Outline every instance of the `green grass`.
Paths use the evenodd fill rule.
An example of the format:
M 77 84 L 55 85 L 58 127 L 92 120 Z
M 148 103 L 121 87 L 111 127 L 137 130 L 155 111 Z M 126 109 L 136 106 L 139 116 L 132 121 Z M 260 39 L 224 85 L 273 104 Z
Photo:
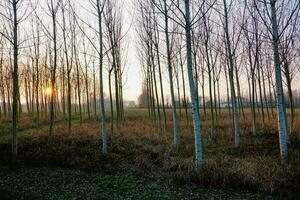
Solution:
M 23 167 L 16 170 L 10 170 L 6 168 L 1 168 L 0 173 L 0 196 L 2 200 L 19 199 L 86 199 L 107 199 L 111 200 L 132 199 L 141 199 L 145 200 L 149 199 L 257 199 L 266 198 L 273 199 L 269 197 L 256 194 L 208 189 L 200 189 L 194 188 L 189 185 L 179 185 L 169 184 L 161 177 L 149 177 L 137 176 L 129 174 L 105 174 L 97 172 L 87 172 L 79 170 L 56 168 L 25 168 Z

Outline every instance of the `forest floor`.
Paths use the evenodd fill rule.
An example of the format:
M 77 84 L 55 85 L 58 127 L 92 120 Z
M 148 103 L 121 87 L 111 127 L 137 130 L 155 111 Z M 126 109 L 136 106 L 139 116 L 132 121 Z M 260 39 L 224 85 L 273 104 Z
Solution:
M 253 193 L 239 192 L 230 191 L 226 190 L 202 189 L 188 185 L 178 184 L 167 184 L 165 180 L 161 177 L 146 177 L 127 174 L 105 174 L 97 172 L 88 172 L 80 170 L 57 168 L 47 168 L 43 167 L 35 168 L 26 168 L 22 167 L 16 170 L 1 168 L 0 177 L 0 199 L 4 200 L 25 199 L 51 199 L 55 200 L 62 199 L 107 199 L 111 200 L 132 199 L 180 199 L 259 199 L 263 198 L 274 199 L 270 196 L 268 197 Z
M 290 135 L 289 156 L 289 163 L 284 165 L 280 163 L 278 137 L 275 118 L 266 119 L 266 125 L 262 126 L 262 119 L 258 120 L 256 136 L 252 134 L 251 117 L 249 110 L 244 121 L 241 117 L 240 124 L 242 134 L 240 148 L 235 148 L 233 142 L 233 132 L 230 118 L 224 110 L 218 118 L 215 136 L 211 137 L 209 115 L 206 119 L 202 116 L 201 127 L 203 131 L 203 144 L 204 164 L 201 172 L 197 173 L 194 167 L 194 153 L 193 130 L 190 119 L 187 123 L 182 115 L 180 122 L 181 145 L 179 149 L 174 149 L 172 143 L 172 119 L 170 114 L 167 124 L 167 141 L 163 141 L 163 133 L 148 116 L 146 110 L 127 110 L 125 121 L 111 134 L 108 116 L 108 154 L 102 154 L 100 150 L 101 144 L 100 136 L 101 132 L 100 122 L 85 118 L 80 126 L 78 117 L 74 118 L 71 133 L 67 132 L 67 122 L 63 120 L 58 121 L 50 144 L 48 140 L 48 126 L 45 119 L 38 131 L 27 114 L 20 117 L 18 141 L 18 158 L 17 165 L 12 167 L 10 163 L 11 149 L 10 120 L 2 120 L 0 126 L 0 199 L 271 199 L 284 198 L 295 199 L 299 198 L 300 178 L 300 136 L 298 131 Z M 300 112 L 297 110 L 295 130 L 300 130 Z

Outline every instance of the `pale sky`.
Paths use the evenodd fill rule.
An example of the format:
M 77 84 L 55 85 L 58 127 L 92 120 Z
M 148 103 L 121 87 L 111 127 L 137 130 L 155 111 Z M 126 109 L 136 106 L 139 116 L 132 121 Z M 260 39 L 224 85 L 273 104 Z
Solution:
M 123 52 L 125 55 L 124 62 L 126 60 L 125 67 L 123 78 L 123 82 L 124 86 L 123 90 L 124 100 L 132 100 L 136 101 L 141 92 L 141 85 L 143 77 L 139 60 L 136 51 L 137 51 L 136 46 L 136 31 L 134 26 L 135 20 L 134 4 L 132 3 L 136 0 L 118 0 L 118 3 L 123 3 L 123 11 L 122 15 L 123 25 L 123 33 L 127 35 L 122 41 L 124 47 L 126 47 Z M 70 0 L 76 4 L 76 11 L 84 21 L 90 22 L 92 23 L 98 19 L 95 16 L 91 14 L 90 10 L 94 11 L 89 2 L 90 1 Z M 106 97 L 108 94 L 108 73 L 106 69 L 104 71 L 104 90 Z M 41 6 L 46 10 L 47 10 L 45 3 L 47 0 L 38 1 Z M 50 16 L 44 16 L 48 18 Z
M 138 19 L 136 15 L 135 0 L 117 0 L 121 3 L 123 3 L 123 8 L 122 17 L 124 25 L 123 28 L 123 33 L 127 32 L 126 36 L 123 40 L 123 47 L 125 47 L 126 58 L 125 69 L 123 76 L 123 82 L 124 86 L 123 91 L 124 99 L 137 101 L 138 97 L 141 93 L 141 87 L 143 79 L 142 68 L 139 60 L 137 44 L 138 44 L 138 38 L 135 27 L 136 23 L 136 19 Z M 92 10 L 91 6 L 89 5 L 89 1 L 71 0 L 77 4 L 76 6 L 80 16 L 85 20 L 93 22 L 93 20 L 98 20 L 88 11 Z M 164 85 L 165 97 L 168 98 L 169 92 L 169 81 L 165 64 L 163 58 L 161 58 L 162 64 L 163 77 Z M 40 1 L 36 0 L 44 9 L 44 13 L 39 17 L 46 21 L 50 17 L 45 14 L 47 11 L 47 6 L 44 5 L 47 0 Z M 108 91 L 108 77 L 107 70 L 104 70 L 104 90 L 107 97 Z M 226 89 L 225 80 L 221 80 L 220 87 L 221 95 L 225 93 Z M 242 84 L 241 88 L 246 88 L 247 79 L 243 76 L 240 81 L 246 85 Z M 28 30 L 32 26 L 28 26 L 28 24 L 24 24 L 24 28 Z M 186 85 L 187 96 L 189 96 L 188 83 Z M 162 41 L 160 45 L 165 45 Z M 182 87 L 182 84 L 180 80 L 180 87 Z M 207 86 L 206 84 L 205 90 L 207 90 Z M 187 75 L 185 71 L 186 77 L 187 79 Z M 163 36 L 161 38 L 163 41 Z M 163 48 L 160 49 L 163 51 Z
M 132 100 L 136 101 L 141 92 L 141 86 L 143 77 L 139 60 L 137 54 L 136 41 L 137 43 L 136 31 L 134 26 L 135 20 L 135 13 L 134 4 L 133 4 L 135 0 L 118 0 L 123 3 L 123 24 L 124 22 L 123 30 L 124 34 L 126 31 L 126 36 L 122 41 L 124 46 L 126 46 L 125 53 L 127 57 L 126 58 L 125 69 L 123 78 L 123 82 L 124 86 L 123 90 L 124 100 Z M 88 1 L 84 2 L 76 0 L 73 0 L 89 9 L 90 7 Z M 108 93 L 108 89 L 107 72 L 104 72 L 105 80 L 105 86 L 104 90 Z M 80 10 L 80 7 L 76 9 Z
M 135 0 L 124 0 L 124 5 L 125 9 L 124 18 L 126 25 L 129 29 L 128 35 L 126 39 L 128 44 L 128 48 L 127 50 L 128 52 L 126 66 L 125 65 L 126 71 L 125 76 L 124 78 L 126 82 L 124 89 L 124 94 L 126 99 L 129 100 L 137 100 L 138 97 L 141 92 L 141 86 L 143 77 L 139 60 L 138 60 L 136 44 L 136 32 L 134 26 L 134 21 L 135 15 L 133 7 L 134 6 L 132 2 Z

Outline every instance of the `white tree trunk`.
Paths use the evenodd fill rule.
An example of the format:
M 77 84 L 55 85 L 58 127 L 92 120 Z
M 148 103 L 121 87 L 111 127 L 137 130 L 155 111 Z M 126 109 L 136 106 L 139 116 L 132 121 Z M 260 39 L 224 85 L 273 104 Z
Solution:
M 288 152 L 287 135 L 286 122 L 285 109 L 283 93 L 282 81 L 281 68 L 280 58 L 279 51 L 279 37 L 277 19 L 276 9 L 275 7 L 276 1 L 272 0 L 270 3 L 271 8 L 272 26 L 273 46 L 274 56 L 275 76 L 276 82 L 277 104 L 278 129 L 279 133 L 280 150 L 281 158 L 282 162 L 286 162 L 288 159 Z
M 190 93 L 192 101 L 192 112 L 193 116 L 194 132 L 195 148 L 196 154 L 196 158 L 195 162 L 197 170 L 201 169 L 202 165 L 202 142 L 200 125 L 199 114 L 197 104 L 197 99 L 194 80 L 193 78 L 192 47 L 191 34 L 190 13 L 189 0 L 185 0 L 185 11 L 186 23 L 185 27 L 186 35 L 187 58 L 188 76 L 190 89 Z

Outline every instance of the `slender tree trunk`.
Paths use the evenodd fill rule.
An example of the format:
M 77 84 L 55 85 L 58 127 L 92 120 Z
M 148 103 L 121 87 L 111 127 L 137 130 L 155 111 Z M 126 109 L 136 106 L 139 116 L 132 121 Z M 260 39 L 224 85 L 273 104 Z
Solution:
M 221 116 L 221 103 L 220 88 L 220 79 L 217 80 L 217 84 L 218 98 L 218 106 L 219 116 Z
M 218 120 L 218 116 L 217 103 L 217 95 L 216 86 L 217 82 L 215 69 L 215 65 L 214 63 L 213 71 L 212 75 L 213 74 L 212 80 L 213 78 L 213 101 L 214 105 L 215 119 L 216 124 Z
M 1 54 L 0 65 L 0 81 L 1 89 L 0 87 L 1 93 L 1 95 L 2 107 L 3 105 L 2 109 L 5 119 L 7 116 L 6 100 L 5 87 L 5 82 L 3 78 L 4 77 L 3 70 L 3 50 Z
M 180 119 L 182 119 L 182 110 L 181 99 L 180 90 L 179 75 L 179 70 L 177 65 L 174 69 L 176 70 L 174 70 L 175 72 L 175 77 L 177 89 L 177 100 L 178 98 L 177 103 L 178 101 L 179 115 Z M 174 65 L 175 67 L 175 64 Z
M 159 127 L 161 128 L 161 116 L 159 102 L 159 98 L 157 86 L 156 75 L 155 70 L 156 72 L 155 66 L 154 55 L 152 45 L 150 45 L 149 53 L 150 53 L 151 58 L 151 62 L 150 66 L 152 66 L 153 79 L 154 83 L 154 87 L 156 103 L 157 108 L 158 118 Z
M 35 88 L 36 96 L 36 124 L 37 128 L 39 128 L 40 120 L 40 116 L 39 99 L 39 75 L 40 77 L 39 70 L 39 59 L 40 49 L 39 51 L 40 45 L 40 34 L 38 29 L 37 32 L 37 43 L 35 45 L 35 60 L 36 76 L 36 90 Z
M 66 63 L 67 71 L 67 101 L 68 119 L 68 132 L 70 135 L 71 131 L 72 111 L 71 92 L 71 71 L 72 67 L 70 61 L 68 53 L 67 41 L 66 32 L 65 11 L 62 7 L 63 25 L 62 29 L 63 35 L 64 51 Z M 72 51 L 73 53 L 73 50 Z
M 25 95 L 26 106 L 27 112 L 30 116 L 30 114 L 31 110 L 30 112 L 29 99 L 29 90 L 28 92 L 29 88 L 29 81 L 30 80 L 26 79 L 24 81 Z M 26 74 L 27 77 L 29 73 L 28 70 L 25 72 Z
M 263 100 L 262 87 L 261 80 L 262 82 L 261 78 L 260 63 L 258 62 L 257 70 L 259 71 L 257 71 L 258 75 L 257 73 L 258 79 L 259 91 L 260 103 L 260 107 L 262 116 L 263 130 L 265 127 L 265 114 Z
M 19 91 L 18 62 L 18 49 L 19 51 L 18 44 L 18 24 L 17 11 L 17 7 L 18 1 L 16 0 L 12 0 L 13 14 L 13 46 L 14 52 L 13 73 L 13 101 L 13 106 L 12 127 L 12 163 L 15 164 L 17 159 L 17 132 L 18 112 L 18 97 Z
M 274 58 L 275 76 L 276 81 L 277 103 L 277 109 L 278 125 L 280 149 L 281 159 L 283 163 L 287 162 L 288 158 L 288 152 L 287 135 L 286 122 L 285 109 L 283 93 L 282 80 L 281 70 L 281 66 L 279 50 L 279 40 L 280 40 L 278 31 L 278 27 L 276 9 L 276 2 L 275 0 L 271 0 L 270 5 L 271 9 L 272 27 L 272 41 L 274 54 Z
M 191 31 L 190 12 L 190 2 L 189 0 L 185 0 L 185 16 L 186 22 L 185 26 L 186 38 L 187 56 L 188 74 L 189 79 L 190 91 L 192 102 L 192 111 L 193 115 L 194 133 L 195 141 L 196 161 L 196 167 L 198 170 L 201 169 L 202 165 L 202 144 L 201 133 L 200 124 L 199 113 L 197 107 L 197 100 L 196 95 L 195 84 L 193 78 L 192 47 Z
M 272 87 L 271 74 L 269 70 L 266 72 L 268 73 L 267 78 L 268 76 L 268 83 L 269 89 L 268 87 L 269 92 L 268 90 L 269 96 L 269 105 L 271 109 L 271 112 L 274 119 L 275 116 L 273 107 L 274 103 L 273 105 L 274 101 L 273 98 Z
M 266 89 L 266 85 L 264 76 L 264 74 L 265 76 L 264 71 L 262 66 L 264 65 L 261 65 L 262 80 L 263 88 L 263 94 L 264 102 L 263 102 L 267 112 L 268 120 L 270 120 L 270 115 L 268 103 L 267 98 Z
M 204 40 L 205 51 L 206 61 L 208 74 L 209 88 L 210 107 L 211 123 L 211 137 L 214 138 L 215 126 L 215 120 L 214 105 L 213 100 L 212 83 L 213 80 L 212 75 L 212 71 L 213 65 L 212 67 L 209 53 L 209 34 L 210 34 L 208 29 L 206 21 L 207 21 L 205 17 L 204 18 L 204 26 L 206 31 L 205 34 L 205 42 Z
M 62 97 L 61 101 L 63 113 L 63 120 L 66 120 L 66 108 L 65 93 L 65 67 L 63 63 L 64 62 L 62 57 L 62 64 L 61 68 L 62 68 L 61 80 L 62 78 L 61 83 L 61 99 Z
M 239 79 L 237 66 L 235 64 L 235 73 L 237 88 L 238 98 L 239 104 L 239 108 L 241 112 L 239 113 L 242 113 L 243 119 L 245 123 L 245 115 L 243 105 L 241 93 L 240 84 L 240 79 Z
M 183 87 L 183 96 L 184 100 L 185 114 L 187 125 L 189 124 L 188 112 L 187 103 L 186 93 L 185 84 L 185 80 L 183 67 L 183 63 L 182 59 L 181 50 L 179 53 L 180 62 L 181 70 L 182 81 Z
M 11 115 L 12 111 L 11 105 L 12 107 L 11 98 L 11 85 L 9 76 L 7 76 L 6 79 L 7 96 L 8 108 L 8 114 L 9 112 Z M 8 72 L 8 69 L 7 68 L 6 73 L 7 74 L 12 72 Z
M 111 115 L 110 119 L 111 117 L 110 122 L 111 136 L 110 140 L 111 138 L 111 145 L 112 143 L 112 139 L 114 132 L 114 115 L 113 104 L 112 89 L 111 76 L 113 68 L 109 70 L 109 89 L 110 105 L 110 111 Z
M 93 62 L 93 95 L 94 103 L 93 101 L 94 105 L 94 119 L 96 122 L 97 118 L 97 106 L 96 91 L 96 76 L 95 65 Z
M 223 0 L 224 7 L 225 25 L 225 35 L 227 47 L 227 53 L 229 65 L 229 74 L 230 86 L 232 102 L 233 111 L 234 119 L 235 140 L 235 146 L 238 147 L 239 147 L 240 143 L 240 134 L 239 121 L 238 108 L 236 98 L 234 83 L 234 72 L 233 74 L 234 66 L 233 57 L 231 48 L 231 44 L 230 39 L 228 27 L 228 13 L 226 0 Z
M 283 61 L 284 69 L 284 73 L 286 80 L 288 92 L 289 101 L 290 115 L 291 115 L 290 120 L 290 128 L 289 132 L 290 136 L 292 134 L 294 130 L 295 112 L 294 103 L 292 87 L 292 79 L 290 73 L 289 64 L 287 60 L 285 59 L 284 63 Z
M 53 65 L 51 68 L 51 91 L 52 89 L 51 96 L 50 115 L 50 119 L 49 138 L 49 142 L 51 142 L 55 120 L 55 116 L 54 105 L 56 89 L 55 88 L 56 77 L 57 59 L 57 36 L 56 17 L 56 11 L 54 10 L 54 6 L 52 0 L 51 3 L 52 20 L 53 30 L 53 48 L 54 54 L 53 61 Z
M 202 78 L 202 85 L 201 83 L 202 89 L 202 105 L 204 113 L 204 119 L 208 118 L 207 117 L 206 106 L 205 91 L 205 86 L 204 71 L 204 67 L 202 67 L 202 72 L 201 70 Z M 197 96 L 197 102 L 199 105 L 199 100 Z M 196 80 L 196 85 L 198 84 Z
M 80 84 L 81 86 L 80 79 L 80 75 L 79 66 L 80 64 L 78 59 L 77 54 L 75 43 L 75 40 L 74 43 L 74 53 L 75 57 L 76 73 L 77 87 L 77 91 L 78 101 L 79 111 L 80 125 L 82 125 L 82 113 L 81 96 L 81 89 Z M 75 39 L 75 36 L 74 37 Z
M 162 103 L 163 117 L 164 122 L 163 129 L 163 133 L 165 140 L 166 138 L 166 128 L 167 120 L 165 104 L 164 96 L 163 85 L 162 75 L 161 66 L 159 51 L 158 35 L 159 35 L 158 29 L 156 29 L 155 40 L 156 42 L 155 47 L 157 59 L 158 70 L 159 75 L 160 87 L 161 105 Z
M 102 11 L 103 13 L 102 6 L 104 5 L 101 5 L 100 0 L 97 0 L 97 9 L 98 15 L 99 35 L 99 58 L 99 69 L 100 89 L 100 105 L 101 117 L 102 137 L 102 151 L 103 153 L 107 153 L 107 140 L 106 121 L 106 117 L 104 101 L 103 81 L 103 39 L 102 20 Z
M 85 63 L 85 79 L 86 91 L 87 107 L 88 119 L 91 120 L 90 109 L 89 93 L 89 89 L 88 78 L 88 66 L 87 62 L 86 53 L 84 55 L 85 59 L 84 57 Z
M 228 77 L 227 73 L 228 75 L 226 68 L 230 69 L 229 68 L 229 66 L 226 62 L 226 66 L 224 68 L 225 75 L 226 85 L 226 89 L 227 101 L 227 105 L 228 109 L 229 117 L 231 117 L 231 109 L 229 105 L 230 100 L 229 93 L 229 86 L 228 81 Z
M 173 126 L 174 140 L 173 142 L 175 147 L 178 148 L 180 144 L 180 136 L 178 128 L 178 122 L 177 117 L 176 104 L 174 92 L 173 75 L 173 68 L 171 60 L 171 56 L 170 41 L 168 29 L 169 26 L 167 13 L 168 7 L 167 9 L 167 4 L 166 0 L 164 0 L 165 22 L 165 28 L 164 26 L 166 41 L 167 55 L 168 67 L 168 71 L 170 84 L 170 88 L 172 105 Z
M 257 124 L 256 121 L 256 106 L 255 91 L 255 71 L 254 73 L 255 68 L 253 68 L 252 70 L 251 68 L 251 72 L 252 88 L 251 86 L 252 90 L 252 96 L 251 94 L 252 98 L 252 115 L 253 131 L 253 135 L 256 135 L 256 129 L 257 131 L 256 124 Z

